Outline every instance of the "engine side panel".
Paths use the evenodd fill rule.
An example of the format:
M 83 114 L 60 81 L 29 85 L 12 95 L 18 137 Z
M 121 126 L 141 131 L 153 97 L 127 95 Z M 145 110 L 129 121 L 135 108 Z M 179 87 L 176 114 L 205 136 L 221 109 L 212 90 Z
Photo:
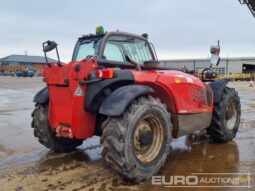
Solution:
M 168 108 L 171 113 L 184 114 L 197 113 L 208 112 L 212 112 L 212 104 L 213 96 L 211 96 L 211 102 L 207 97 L 207 89 L 204 83 L 197 78 L 191 75 L 178 71 L 170 70 L 165 71 L 144 71 L 140 72 L 132 71 L 135 79 L 135 83 L 138 84 L 148 85 L 156 91 L 155 95 L 161 98 L 167 100 L 165 99 L 171 100 L 167 102 Z
M 206 88 L 204 83 L 197 78 L 191 75 L 182 72 L 176 71 L 164 71 L 164 73 L 157 78 L 157 83 L 160 85 L 165 87 L 170 95 L 173 96 L 176 108 L 176 113 L 181 114 L 201 113 L 206 112 L 212 112 L 213 109 L 212 104 L 208 103 Z M 210 98 L 213 99 L 213 97 Z
M 177 137 L 189 134 L 193 132 L 201 129 L 206 128 L 210 125 L 211 121 L 212 114 L 213 108 L 213 95 L 210 87 L 205 86 L 205 84 L 197 78 L 191 75 L 179 71 L 169 70 L 164 71 L 154 71 L 132 72 L 134 76 L 136 84 L 144 84 L 150 86 L 155 92 L 152 96 L 159 97 L 167 105 L 168 109 L 171 114 L 171 121 L 173 125 L 173 137 Z
M 167 105 L 168 109 L 171 113 L 176 113 L 176 109 L 174 100 L 171 94 L 168 92 L 166 87 L 161 85 L 157 83 L 157 80 L 161 74 L 161 71 L 147 70 L 149 71 L 132 71 L 135 80 L 135 84 L 144 85 L 151 87 L 154 91 L 154 92 L 152 95 L 161 99 L 163 103 L 164 103 Z

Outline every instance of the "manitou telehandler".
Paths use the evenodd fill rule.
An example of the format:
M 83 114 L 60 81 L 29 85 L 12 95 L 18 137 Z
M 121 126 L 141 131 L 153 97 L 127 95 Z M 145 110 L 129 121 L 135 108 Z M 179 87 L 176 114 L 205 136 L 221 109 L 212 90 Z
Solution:
M 235 137 L 239 127 L 240 119 L 240 100 L 235 89 L 227 87 L 228 79 L 205 83 L 196 77 L 178 70 L 169 68 L 161 68 L 152 44 L 148 40 L 148 34 L 137 35 L 121 32 L 104 32 L 103 27 L 98 27 L 95 34 L 86 35 L 79 38 L 73 53 L 72 61 L 66 65 L 59 60 L 57 45 L 54 41 L 43 42 L 43 48 L 47 62 L 46 52 L 56 49 L 59 62 L 53 63 L 47 63 L 43 72 L 44 81 L 47 86 L 36 94 L 34 100 L 36 107 L 32 114 L 32 125 L 35 135 L 41 144 L 54 151 L 59 152 L 71 151 L 81 144 L 86 139 L 95 135 L 101 136 L 102 156 L 106 162 L 126 179 L 137 182 L 145 180 L 157 173 L 164 163 L 170 151 L 170 143 L 172 139 L 204 129 L 214 141 L 224 143 L 230 141 Z M 219 64 L 219 47 L 211 47 L 212 58 L 211 63 Z

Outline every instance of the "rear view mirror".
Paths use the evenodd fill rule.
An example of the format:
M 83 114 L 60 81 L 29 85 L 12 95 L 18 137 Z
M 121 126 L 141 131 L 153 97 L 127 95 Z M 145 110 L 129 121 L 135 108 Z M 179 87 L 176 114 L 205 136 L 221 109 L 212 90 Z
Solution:
M 220 60 L 219 53 L 220 55 L 220 51 L 219 40 L 218 42 L 218 46 L 211 46 L 210 53 L 212 54 L 211 57 L 210 61 L 212 65 L 217 66 L 219 65 Z
M 212 53 L 210 54 L 217 55 L 219 56 L 220 52 L 220 46 L 211 46 L 210 52 Z
M 57 47 L 57 43 L 55 41 L 51 41 L 49 40 L 43 43 L 43 51 L 45 56 L 46 62 L 49 67 L 51 67 L 51 66 L 48 61 L 48 59 L 46 53 L 52 51 L 54 49 L 56 49 L 56 52 L 58 60 L 58 66 L 60 66 L 61 68 L 62 65 L 60 61 L 59 55 Z
M 215 66 L 218 66 L 220 62 L 220 57 L 218 55 L 212 54 L 211 56 L 210 63 Z
M 44 53 L 51 51 L 57 47 L 57 43 L 54 41 L 47 41 L 43 43 L 43 52 L 46 52 Z

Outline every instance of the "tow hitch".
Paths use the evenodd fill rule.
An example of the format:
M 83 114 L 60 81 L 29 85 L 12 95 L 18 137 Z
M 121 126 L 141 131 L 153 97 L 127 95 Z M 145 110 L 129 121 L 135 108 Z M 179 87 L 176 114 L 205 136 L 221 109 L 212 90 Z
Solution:
M 73 137 L 72 129 L 69 127 L 67 127 L 59 125 L 57 129 L 56 130 L 56 137 L 63 137 L 72 139 Z

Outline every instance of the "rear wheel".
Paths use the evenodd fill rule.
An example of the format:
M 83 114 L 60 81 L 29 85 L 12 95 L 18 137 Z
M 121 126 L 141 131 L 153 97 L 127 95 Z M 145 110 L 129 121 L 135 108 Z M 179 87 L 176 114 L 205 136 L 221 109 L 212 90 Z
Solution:
M 235 137 L 237 132 L 239 128 L 241 112 L 240 99 L 237 92 L 236 92 L 234 88 L 229 88 L 227 87 L 223 90 L 223 94 L 220 102 L 214 105 L 214 108 L 212 121 L 210 126 L 208 129 L 208 133 L 212 138 L 215 142 L 222 142 L 222 143 L 230 141 Z
M 73 139 L 64 138 L 60 138 L 56 137 L 54 132 L 52 131 L 48 121 L 48 104 L 37 104 L 35 109 L 32 114 L 32 119 L 33 117 L 32 124 L 32 128 L 34 128 L 34 136 L 38 138 L 39 142 L 46 147 L 56 152 L 66 152 L 74 150 L 76 147 L 82 144 L 83 140 Z
M 153 174 L 157 173 L 161 166 L 163 165 L 170 150 L 171 131 L 170 116 L 165 105 L 160 102 L 160 100 L 152 97 L 142 97 L 132 103 L 128 110 L 120 117 L 110 117 L 103 123 L 103 134 L 100 140 L 103 146 L 102 155 L 106 163 L 123 175 L 128 180 L 139 182 L 150 178 Z

